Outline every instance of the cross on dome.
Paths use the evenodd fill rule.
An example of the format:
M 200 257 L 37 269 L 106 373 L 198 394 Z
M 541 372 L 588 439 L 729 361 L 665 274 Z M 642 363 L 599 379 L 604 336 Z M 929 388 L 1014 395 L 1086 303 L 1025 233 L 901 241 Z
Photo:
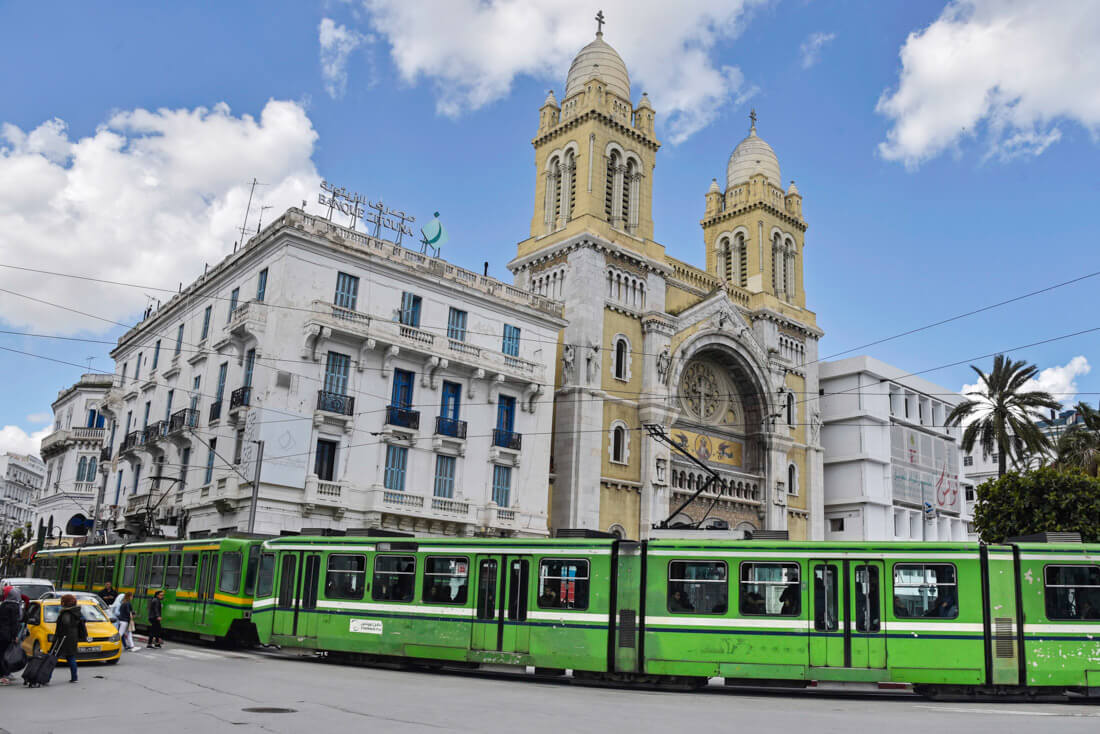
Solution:
M 756 134 L 756 129 L 757 115 L 754 108 L 752 108 L 749 116 L 751 121 L 750 134 Z
M 597 32 L 597 37 L 602 37 L 602 26 L 605 21 L 605 17 L 603 12 L 601 8 L 596 14 L 595 19 L 598 25 Z

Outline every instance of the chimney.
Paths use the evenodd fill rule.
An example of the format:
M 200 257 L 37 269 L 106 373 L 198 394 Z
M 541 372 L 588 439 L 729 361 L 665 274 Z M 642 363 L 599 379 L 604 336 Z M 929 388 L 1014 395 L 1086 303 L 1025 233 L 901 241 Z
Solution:
M 488 278 L 488 274 L 489 262 L 487 261 L 484 262 L 483 275 Z

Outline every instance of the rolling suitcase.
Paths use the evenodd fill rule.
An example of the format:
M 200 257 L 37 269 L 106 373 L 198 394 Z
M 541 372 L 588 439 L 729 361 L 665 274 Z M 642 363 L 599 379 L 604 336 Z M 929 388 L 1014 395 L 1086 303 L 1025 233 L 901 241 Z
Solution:
M 60 647 L 65 638 L 61 638 L 53 644 L 49 653 L 40 653 L 29 660 L 23 671 L 22 676 L 25 685 L 33 688 L 49 684 L 60 654 Z

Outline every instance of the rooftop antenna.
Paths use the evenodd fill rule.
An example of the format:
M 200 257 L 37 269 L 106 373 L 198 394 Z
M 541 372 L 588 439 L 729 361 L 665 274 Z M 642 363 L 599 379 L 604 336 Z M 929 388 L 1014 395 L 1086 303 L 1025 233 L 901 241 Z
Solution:
M 256 231 L 258 235 L 261 229 L 263 213 L 266 210 L 273 208 L 271 205 L 260 206 L 260 212 L 259 219 Z
M 93 362 L 96 358 L 93 356 L 87 356 L 86 359 L 87 365 L 87 369 L 90 373 L 92 370 L 92 364 Z
M 243 247 L 247 237 L 247 221 L 250 211 L 251 203 L 256 186 L 268 185 L 260 182 L 254 177 L 251 182 L 251 187 L 245 214 L 242 226 L 239 230 L 241 234 L 240 244 Z

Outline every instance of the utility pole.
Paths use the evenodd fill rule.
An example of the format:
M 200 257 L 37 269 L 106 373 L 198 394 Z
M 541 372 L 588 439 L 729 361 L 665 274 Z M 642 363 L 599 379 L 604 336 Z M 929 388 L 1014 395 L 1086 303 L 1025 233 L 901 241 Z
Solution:
M 93 546 L 96 543 L 99 526 L 99 517 L 102 505 L 105 495 L 106 487 L 108 479 L 108 473 L 103 471 L 103 479 L 97 493 L 96 501 L 94 509 L 92 526 L 91 530 L 92 542 Z
M 264 451 L 264 440 L 255 440 L 254 443 L 258 445 L 252 488 L 248 522 L 248 533 L 254 533 L 254 529 L 258 504 L 259 487 Z

